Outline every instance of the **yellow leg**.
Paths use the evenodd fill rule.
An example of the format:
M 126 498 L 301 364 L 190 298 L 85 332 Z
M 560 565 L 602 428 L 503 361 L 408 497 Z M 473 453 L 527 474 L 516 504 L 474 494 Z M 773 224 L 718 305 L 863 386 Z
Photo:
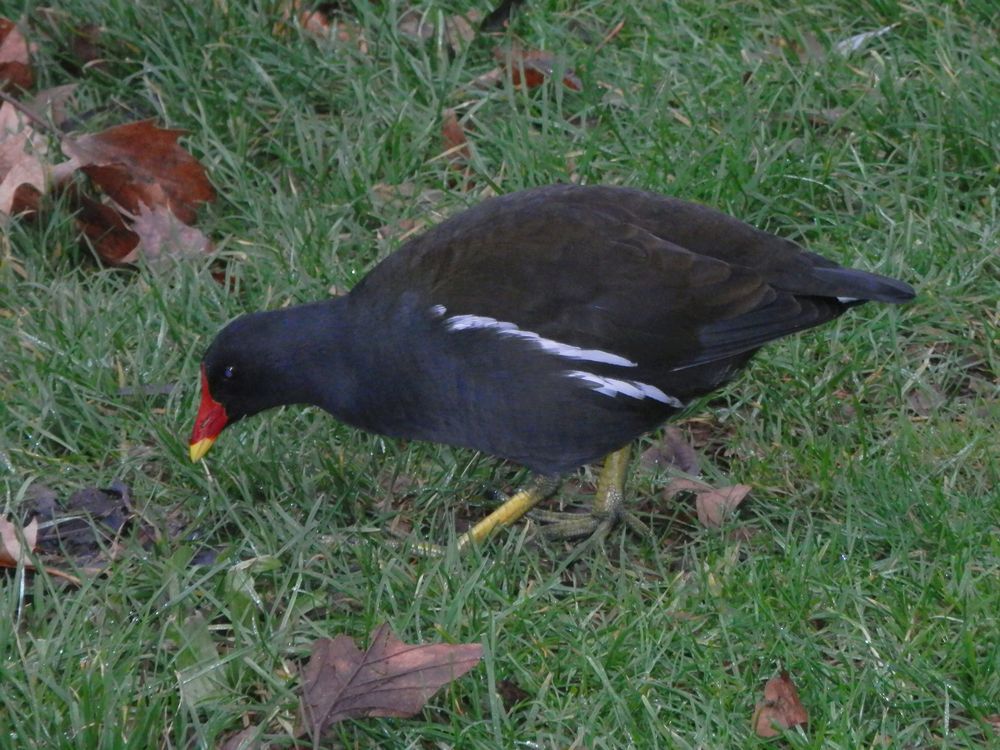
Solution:
M 536 504 L 550 495 L 558 486 L 558 479 L 553 477 L 537 476 L 528 487 L 517 492 L 496 509 L 463 534 L 457 540 L 457 547 L 460 552 L 471 545 L 479 544 L 486 540 L 496 528 L 511 525 L 531 510 Z M 445 549 L 438 545 L 421 542 L 410 546 L 411 551 L 424 556 L 436 557 L 444 554 Z
M 531 514 L 532 519 L 547 523 L 540 531 L 549 538 L 568 538 L 592 535 L 596 537 L 603 537 L 615 526 L 622 521 L 637 534 L 647 536 L 651 535 L 650 529 L 631 513 L 624 509 L 624 484 L 631 453 L 630 445 L 606 456 L 598 481 L 595 496 L 590 513 L 582 514 L 536 511 Z

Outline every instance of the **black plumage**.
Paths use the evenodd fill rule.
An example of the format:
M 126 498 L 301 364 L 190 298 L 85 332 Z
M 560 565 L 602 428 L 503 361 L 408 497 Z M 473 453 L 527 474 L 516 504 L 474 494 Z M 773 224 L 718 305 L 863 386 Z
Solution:
M 843 267 L 795 244 L 701 205 L 628 188 L 557 185 L 496 197 L 457 215 L 409 242 L 376 266 L 348 295 L 316 303 L 241 317 L 222 330 L 203 358 L 205 394 L 225 411 L 224 425 L 276 405 L 296 403 L 318 405 L 345 422 L 372 432 L 473 448 L 523 464 L 541 474 L 559 475 L 616 450 L 670 417 L 691 400 L 728 382 L 764 343 L 827 322 L 866 300 L 901 304 L 915 295 L 910 286 L 894 279 Z M 191 445 L 211 435 L 196 426 Z

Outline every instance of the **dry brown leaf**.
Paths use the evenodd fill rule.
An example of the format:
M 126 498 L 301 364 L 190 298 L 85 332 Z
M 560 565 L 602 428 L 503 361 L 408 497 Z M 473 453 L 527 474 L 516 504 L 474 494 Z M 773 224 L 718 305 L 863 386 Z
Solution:
M 38 569 L 27 557 L 37 547 L 38 528 L 38 520 L 33 518 L 31 522 L 21 530 L 20 539 L 16 525 L 0 517 L 0 567 L 17 568 L 20 564 L 27 570 L 34 571 Z M 41 569 L 49 574 L 63 579 L 79 587 L 81 581 L 76 577 L 57 569 L 46 566 Z
M 31 154 L 24 153 L 22 159 L 13 165 L 0 182 L 0 218 L 22 214 L 32 214 L 38 211 L 40 200 L 45 190 L 45 170 L 40 161 Z
M 186 131 L 160 128 L 148 120 L 113 127 L 96 134 L 62 138 L 62 149 L 71 160 L 69 164 L 85 173 L 117 203 L 133 214 L 137 214 L 142 203 L 150 207 L 167 206 L 183 223 L 194 223 L 197 205 L 214 199 L 215 194 L 202 165 L 176 142 Z
M 20 132 L 9 135 L 0 130 L 0 223 L 4 218 L 30 211 L 37 211 L 39 199 L 45 188 L 45 169 L 29 144 L 31 140 L 31 128 L 25 128 Z
M 427 14 L 415 8 L 411 7 L 402 13 L 398 19 L 397 26 L 398 31 L 404 36 L 414 41 L 423 42 L 429 40 L 434 36 L 435 28 L 434 24 L 427 19 Z
M 665 429 L 661 439 L 641 454 L 640 463 L 646 469 L 673 467 L 687 474 L 696 475 L 701 471 L 697 454 L 688 442 L 685 435 L 680 429 L 671 426 Z
M 0 90 L 28 89 L 34 84 L 34 74 L 30 64 L 30 50 L 26 39 L 14 22 L 6 18 L 0 17 Z
M 480 19 L 479 13 L 473 9 L 464 14 L 455 14 L 448 16 L 445 20 L 445 39 L 447 43 L 456 53 L 473 41 L 476 35 L 474 26 Z
M 733 486 L 718 488 L 710 492 L 699 493 L 696 498 L 696 509 L 699 520 L 704 526 L 711 528 L 721 527 L 744 499 L 751 490 L 750 485 L 738 484 Z
M 59 128 L 67 118 L 66 106 L 76 91 L 77 84 L 68 84 L 41 90 L 26 104 L 30 110 L 42 116 L 47 115 L 52 124 Z
M 455 14 L 446 17 L 444 23 L 444 41 L 456 54 L 476 37 L 474 25 L 479 19 L 479 13 L 473 9 L 465 14 Z M 398 18 L 397 27 L 400 34 L 416 42 L 426 42 L 435 37 L 436 25 L 428 19 L 428 14 L 415 8 L 409 8 Z
M 260 750 L 262 744 L 258 736 L 261 730 L 253 725 L 242 730 L 233 733 L 223 738 L 222 744 L 219 746 L 219 750 Z
M 745 498 L 752 488 L 748 485 L 740 484 L 718 488 L 714 488 L 706 483 L 684 478 L 675 478 L 670 481 L 663 492 L 668 499 L 682 492 L 691 492 L 695 494 L 697 516 L 703 525 L 710 528 L 717 528 L 723 525 L 729 516 Z
M 497 87 L 501 85 L 504 79 L 504 69 L 501 67 L 497 67 L 477 77 L 470 82 L 469 87 L 479 89 L 489 89 Z
M 78 227 L 87 238 L 102 261 L 112 265 L 125 264 L 140 242 L 139 236 L 129 228 L 120 212 L 109 206 L 82 194 L 74 195 L 77 206 L 76 221 Z
M 556 57 L 548 51 L 524 49 L 517 45 L 507 49 L 499 48 L 494 49 L 494 58 L 510 71 L 511 79 L 514 86 L 522 86 L 522 78 L 525 88 L 534 88 L 542 84 L 545 79 L 552 77 L 556 68 Z M 566 67 L 563 72 L 562 84 L 574 91 L 582 91 L 582 83 L 571 68 Z
M 312 654 L 303 674 L 300 733 L 318 737 L 334 723 L 350 718 L 371 717 L 409 717 L 419 712 L 438 689 L 460 677 L 477 665 L 483 655 L 480 644 L 457 644 L 409 645 L 401 642 L 384 623 L 374 631 L 367 651 L 361 652 L 349 636 L 341 635 L 333 639 L 320 639 L 313 644 Z
M 38 527 L 37 519 L 33 519 L 29 524 L 22 529 L 24 543 L 22 543 L 17 532 L 17 527 L 6 519 L 0 518 L 0 567 L 16 567 L 23 562 L 30 568 L 31 563 L 27 561 L 27 555 L 35 549 L 37 543 Z
M 322 6 L 311 10 L 301 10 L 298 16 L 299 24 L 306 33 L 316 39 L 321 41 L 334 38 L 340 42 L 356 44 L 359 51 L 363 54 L 367 54 L 368 50 L 367 42 L 364 37 L 362 28 L 356 23 L 344 19 Z M 296 9 L 301 6 L 301 2 L 295 2 Z
M 5 102 L 0 109 L 0 218 L 37 210 L 39 200 L 46 187 L 45 168 L 37 154 L 44 151 L 45 143 L 10 103 Z
M 752 721 L 753 728 L 758 737 L 769 738 L 778 736 L 785 730 L 808 724 L 808 715 L 799 698 L 798 692 L 787 671 L 783 671 L 780 675 L 768 681 L 764 688 L 764 700 L 756 705 Z
M 167 207 L 159 206 L 152 209 L 142 204 L 130 228 L 140 239 L 139 243 L 128 256 L 121 259 L 122 264 L 136 261 L 140 253 L 148 260 L 155 262 L 169 256 L 196 256 L 211 253 L 213 246 L 210 240 L 197 228 L 182 223 Z
M 441 130 L 446 152 L 453 162 L 470 158 L 471 154 L 466 135 L 464 130 L 458 121 L 455 111 L 451 108 L 444 110 L 442 117 L 442 126 Z

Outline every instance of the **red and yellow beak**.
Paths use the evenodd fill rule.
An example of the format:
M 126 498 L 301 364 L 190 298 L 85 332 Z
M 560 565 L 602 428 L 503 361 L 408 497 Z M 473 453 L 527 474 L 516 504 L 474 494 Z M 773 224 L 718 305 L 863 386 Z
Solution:
M 204 364 L 201 369 L 201 400 L 189 444 L 189 453 L 192 463 L 200 460 L 208 451 L 228 422 L 228 417 L 223 406 L 211 396 Z

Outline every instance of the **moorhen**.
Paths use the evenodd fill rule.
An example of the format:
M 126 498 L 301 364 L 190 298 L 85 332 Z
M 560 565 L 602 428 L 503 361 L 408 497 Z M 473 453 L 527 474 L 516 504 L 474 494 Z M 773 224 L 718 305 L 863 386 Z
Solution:
M 827 322 L 865 301 L 903 303 L 915 297 L 912 287 L 898 280 L 841 266 L 802 247 L 702 205 L 624 187 L 552 185 L 489 199 L 411 240 L 372 269 L 347 295 L 309 304 L 239 317 L 226 326 L 209 346 L 201 366 L 202 398 L 190 442 L 190 459 L 199 460 L 226 426 L 269 408 L 291 404 L 317 405 L 350 425 L 385 435 L 472 448 L 525 465 L 537 475 L 535 481 L 458 539 L 459 547 L 485 539 L 494 528 L 514 522 L 555 489 L 557 477 L 607 455 L 591 513 L 551 525 L 552 535 L 604 533 L 622 519 L 638 530 L 646 528 L 622 508 L 622 490 L 630 442 L 734 377 L 764 343 Z

